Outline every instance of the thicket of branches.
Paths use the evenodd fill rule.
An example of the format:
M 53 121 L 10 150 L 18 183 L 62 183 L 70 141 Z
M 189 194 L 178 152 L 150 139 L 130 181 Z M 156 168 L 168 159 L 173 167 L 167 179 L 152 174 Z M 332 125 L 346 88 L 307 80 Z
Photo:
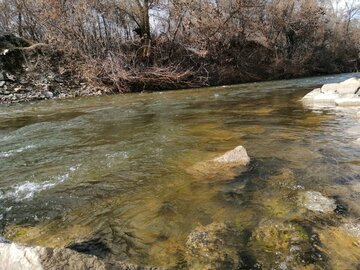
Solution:
M 188 87 L 212 84 L 232 83 L 255 80 L 282 78 L 329 73 L 357 71 L 360 65 L 360 4 L 358 0 L 339 1 L 325 0 L 70 0 L 0 0 L 0 34 L 12 33 L 35 42 L 51 44 L 64 51 L 66 56 L 72 59 L 71 66 L 93 83 L 104 84 L 118 91 Z

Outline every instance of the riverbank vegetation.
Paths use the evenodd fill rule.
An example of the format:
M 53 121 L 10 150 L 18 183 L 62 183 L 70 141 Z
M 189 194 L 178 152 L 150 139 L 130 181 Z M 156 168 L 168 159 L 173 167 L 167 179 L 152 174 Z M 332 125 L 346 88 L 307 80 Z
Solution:
M 296 77 L 321 74 L 358 71 L 360 66 L 360 4 L 355 0 L 340 1 L 322 0 L 238 0 L 234 1 L 224 0 L 211 1 L 207 0 L 100 0 L 0 0 L 0 34 L 15 34 L 35 44 L 41 44 L 54 48 L 67 61 L 60 61 L 62 73 L 74 74 L 93 86 L 105 87 L 113 92 L 171 89 Z

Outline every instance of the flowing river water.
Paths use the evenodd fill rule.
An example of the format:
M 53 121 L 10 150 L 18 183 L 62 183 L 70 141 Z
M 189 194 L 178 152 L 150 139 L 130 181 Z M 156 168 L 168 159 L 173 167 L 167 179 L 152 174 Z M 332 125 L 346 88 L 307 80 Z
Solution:
M 325 83 L 342 81 L 358 74 L 342 74 L 332 76 L 247 84 L 203 89 L 57 100 L 11 106 L 0 107 L 0 235 L 21 243 L 54 247 L 63 247 L 72 243 L 86 242 L 85 251 L 111 260 L 123 260 L 141 265 L 180 269 L 212 269 L 211 263 L 189 256 L 188 236 L 197 228 L 211 228 L 211 224 L 230 224 L 233 240 L 219 239 L 220 250 L 214 257 L 229 256 L 234 253 L 240 269 L 359 269 L 360 251 L 353 238 L 345 238 L 337 228 L 349 220 L 358 219 L 360 212 L 360 146 L 353 143 L 360 135 L 360 124 L 354 115 L 338 109 L 319 109 L 305 108 L 299 100 L 310 90 Z M 252 160 L 248 170 L 234 177 L 206 177 L 193 174 L 189 169 L 196 163 L 216 157 L 239 145 L 245 146 Z M 318 191 L 337 202 L 337 210 L 330 214 L 315 214 L 303 209 L 299 202 L 299 194 L 309 190 Z M 301 251 L 300 259 L 294 255 L 295 248 Z M 295 237 L 303 244 L 292 246 Z M 210 248 L 209 262 L 215 251 Z M 221 262 L 212 268 L 221 268 Z

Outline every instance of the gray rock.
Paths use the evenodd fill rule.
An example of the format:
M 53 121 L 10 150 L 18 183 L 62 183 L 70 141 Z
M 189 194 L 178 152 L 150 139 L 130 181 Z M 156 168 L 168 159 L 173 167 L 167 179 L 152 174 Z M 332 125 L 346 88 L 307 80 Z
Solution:
M 15 75 L 8 73 L 5 74 L 6 79 L 14 82 L 16 81 L 16 79 Z
M 242 146 L 237 146 L 236 148 L 227 152 L 223 155 L 219 157 L 214 159 L 213 161 L 218 163 L 225 164 L 235 164 L 241 166 L 245 166 L 249 164 L 250 162 L 250 158 L 247 153 L 246 149 Z
M 303 194 L 302 195 L 300 199 L 301 203 L 301 205 L 307 209 L 312 211 L 315 212 L 327 213 L 332 212 L 336 209 L 336 204 L 334 200 L 326 197 L 321 194 L 320 192 L 312 191 L 308 191 Z
M 4 81 L 0 81 L 0 87 L 1 87 L 5 86 L 6 82 Z
M 45 97 L 49 99 L 53 98 L 54 94 L 51 92 L 49 91 L 45 93 Z
M 8 241 L 8 240 L 1 236 L 0 237 L 0 243 L 10 243 L 10 241 Z

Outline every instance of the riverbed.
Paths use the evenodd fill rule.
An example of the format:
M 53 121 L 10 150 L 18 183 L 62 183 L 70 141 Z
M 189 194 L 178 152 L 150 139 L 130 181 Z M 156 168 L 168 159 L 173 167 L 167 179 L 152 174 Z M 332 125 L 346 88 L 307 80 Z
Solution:
M 62 247 L 91 239 L 94 244 L 91 253 L 110 260 L 122 260 L 137 264 L 168 268 L 201 269 L 203 261 L 191 265 L 187 243 L 188 237 L 196 228 L 213 224 L 230 224 L 240 236 L 236 250 L 244 269 L 282 269 L 292 252 L 283 247 L 283 239 L 266 232 L 265 228 L 281 228 L 296 223 L 296 238 L 300 231 L 309 242 L 308 256 L 287 264 L 288 270 L 298 264 L 300 269 L 338 269 L 339 265 L 347 265 L 351 269 L 359 263 L 359 250 L 348 242 L 334 243 L 325 237 L 331 234 L 334 240 L 339 233 L 335 230 L 342 224 L 358 218 L 360 213 L 360 146 L 353 142 L 360 137 L 360 124 L 356 116 L 337 108 L 316 109 L 305 107 L 299 100 L 312 89 L 325 83 L 338 82 L 360 74 L 341 74 L 339 75 L 188 90 L 56 100 L 0 107 L 0 229 L 7 238 L 22 243 L 55 247 Z M 194 174 L 188 169 L 198 163 L 218 156 L 242 144 L 252 159 L 246 171 L 234 177 L 208 177 Z M 337 202 L 337 211 L 328 215 L 309 213 L 299 205 L 299 194 L 307 191 L 317 191 Z M 309 238 L 317 236 L 316 243 Z M 342 254 L 336 254 L 339 247 Z

